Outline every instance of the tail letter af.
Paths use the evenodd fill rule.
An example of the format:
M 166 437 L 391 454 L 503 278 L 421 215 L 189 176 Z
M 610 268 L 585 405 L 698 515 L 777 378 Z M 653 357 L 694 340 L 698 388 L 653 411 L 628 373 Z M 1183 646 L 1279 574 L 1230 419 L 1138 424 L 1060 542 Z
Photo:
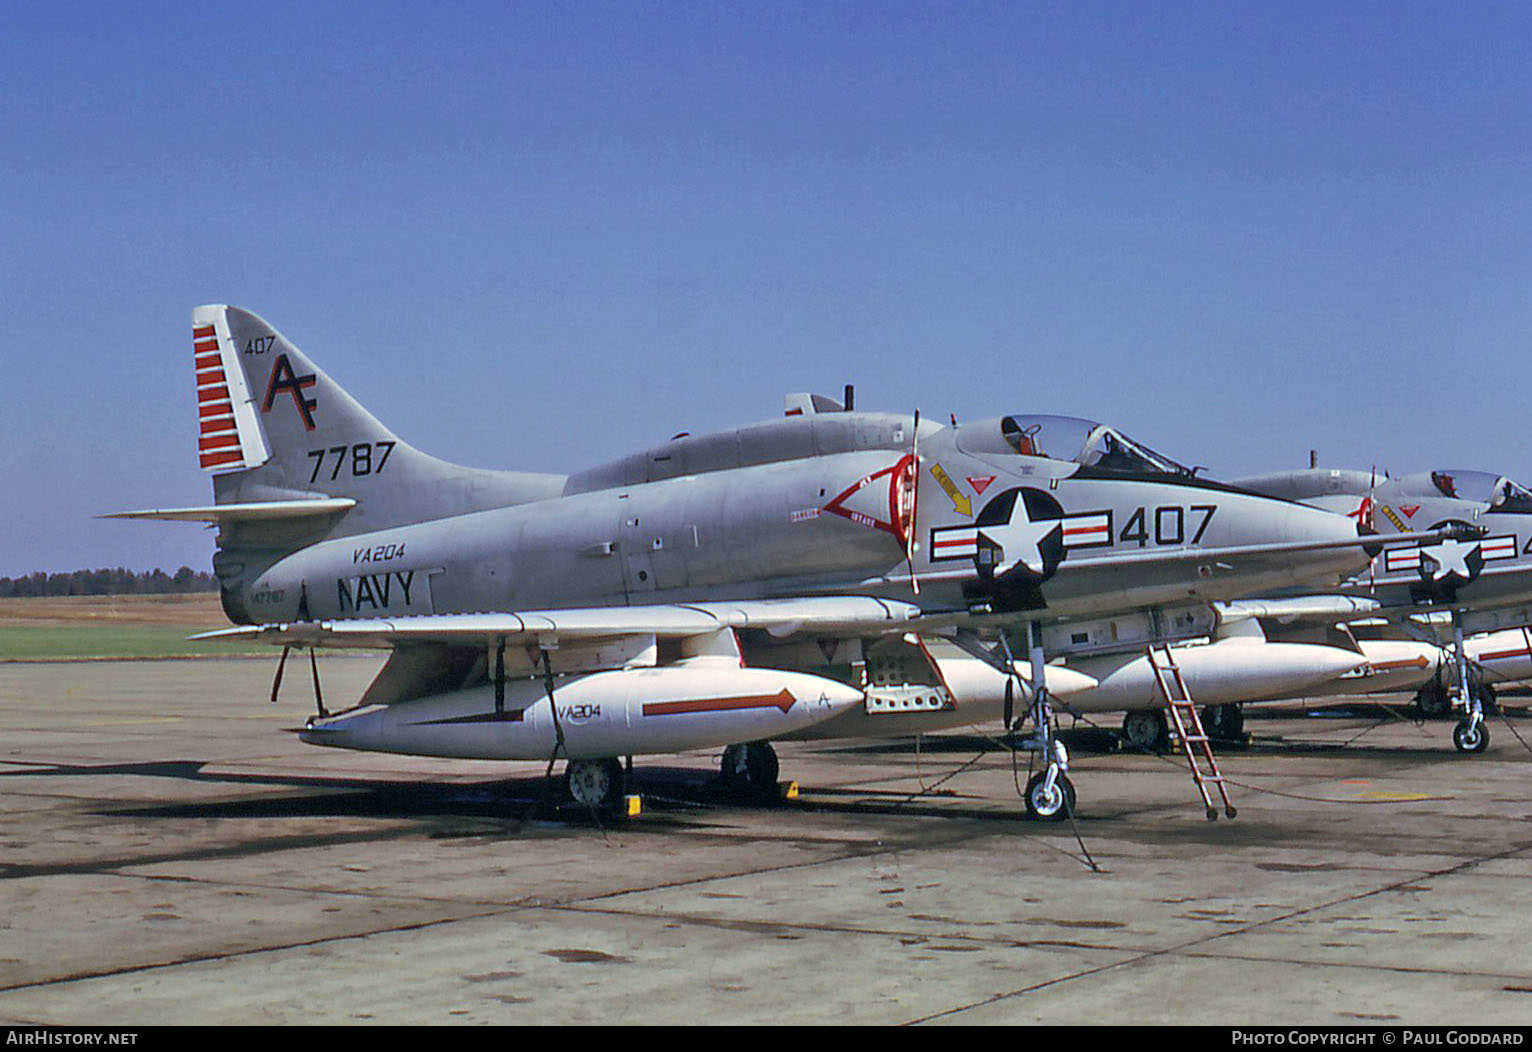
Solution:
M 313 374 L 300 377 L 294 374 L 287 355 L 282 353 L 275 361 L 263 403 L 263 412 L 270 412 L 278 393 L 284 391 L 290 393 L 302 417 L 307 430 L 315 430 L 315 422 L 311 411 L 317 406 L 317 400 L 303 397 L 303 391 L 315 385 L 317 377 Z

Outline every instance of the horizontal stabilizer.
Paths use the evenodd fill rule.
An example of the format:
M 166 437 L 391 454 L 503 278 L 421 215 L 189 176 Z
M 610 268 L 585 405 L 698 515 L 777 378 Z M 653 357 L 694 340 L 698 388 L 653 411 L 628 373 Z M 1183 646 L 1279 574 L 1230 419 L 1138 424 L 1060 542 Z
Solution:
M 324 498 L 236 503 L 190 508 L 139 510 L 106 514 L 98 517 L 171 521 L 195 521 L 220 524 L 257 520 L 274 520 L 303 518 L 342 513 L 355 506 L 357 501 L 351 497 Z

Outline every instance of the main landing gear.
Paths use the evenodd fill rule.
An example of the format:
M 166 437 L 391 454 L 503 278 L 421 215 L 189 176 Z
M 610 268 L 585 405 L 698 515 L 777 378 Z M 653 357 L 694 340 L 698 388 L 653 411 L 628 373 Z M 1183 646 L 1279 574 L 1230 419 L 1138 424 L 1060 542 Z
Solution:
M 566 765 L 564 782 L 569 798 L 579 805 L 593 810 L 613 812 L 623 810 L 632 769 L 616 758 L 583 758 L 569 760 Z M 776 800 L 778 792 L 779 761 L 772 744 L 763 741 L 728 746 L 723 753 L 719 781 L 726 791 L 741 798 L 764 801 Z
M 1161 753 L 1169 749 L 1170 743 L 1168 722 L 1162 709 L 1129 710 L 1124 716 L 1121 733 L 1124 743 L 1134 751 L 1146 753 Z
M 1451 715 L 1452 701 L 1447 688 L 1439 675 L 1422 686 L 1415 695 L 1414 703 L 1417 716 L 1423 720 L 1433 720 L 1446 719 Z
M 720 771 L 720 782 L 725 791 L 746 797 L 763 800 L 774 799 L 778 790 L 779 761 L 774 749 L 768 742 L 758 741 L 749 743 L 730 745 L 723 752 Z
M 1125 713 L 1120 734 L 1124 743 L 1134 751 L 1146 753 L 1165 753 L 1172 745 L 1169 729 L 1169 723 L 1162 708 L 1151 709 L 1131 710 Z M 1224 703 L 1206 706 L 1201 709 L 1201 717 L 1204 728 L 1211 740 L 1218 746 L 1239 748 L 1247 744 L 1244 726 L 1242 707 L 1239 703 Z
M 569 758 L 566 762 L 564 784 L 569 797 L 577 804 L 587 808 L 594 816 L 602 811 L 630 816 L 638 814 L 637 797 L 628 798 L 627 791 L 632 771 L 632 759 L 629 755 L 626 766 L 617 757 Z M 544 673 L 544 682 L 555 733 L 555 743 L 548 765 L 548 778 L 552 775 L 553 764 L 560 755 L 568 756 L 567 746 L 555 699 L 555 681 L 549 650 L 542 649 L 540 655 Z M 505 704 L 505 640 L 502 636 L 498 642 L 494 674 L 495 700 L 495 713 L 503 712 Z
M 1201 716 L 1205 731 L 1214 742 L 1223 747 L 1244 747 L 1247 743 L 1245 732 L 1242 705 L 1238 702 L 1209 705 L 1202 709 Z
M 625 796 L 626 782 L 626 773 L 621 762 L 615 758 L 594 759 L 573 759 L 568 761 L 566 768 L 566 785 L 570 796 L 576 803 L 595 810 L 616 810 Z

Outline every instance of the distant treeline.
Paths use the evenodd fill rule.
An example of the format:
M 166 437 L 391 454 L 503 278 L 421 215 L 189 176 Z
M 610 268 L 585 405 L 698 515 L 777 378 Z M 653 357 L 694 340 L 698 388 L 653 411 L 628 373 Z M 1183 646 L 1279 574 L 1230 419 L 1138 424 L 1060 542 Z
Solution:
M 183 566 L 172 575 L 160 570 L 133 572 L 121 567 L 113 569 L 79 570 L 68 573 L 51 573 L 37 572 L 18 578 L 0 577 L 0 598 L 18 598 L 96 595 L 181 594 L 216 590 L 216 581 L 212 575 Z

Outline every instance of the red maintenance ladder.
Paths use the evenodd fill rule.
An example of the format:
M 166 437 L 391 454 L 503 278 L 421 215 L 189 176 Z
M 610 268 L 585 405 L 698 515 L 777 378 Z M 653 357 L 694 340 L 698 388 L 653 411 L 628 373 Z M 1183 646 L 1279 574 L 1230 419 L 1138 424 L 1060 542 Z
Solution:
M 1166 705 L 1170 722 L 1206 807 L 1208 821 L 1217 820 L 1218 812 L 1208 786 L 1215 785 L 1223 803 L 1224 813 L 1230 818 L 1236 817 L 1237 811 L 1232 804 L 1199 714 L 1169 645 L 1148 647 L 1147 655 Z

